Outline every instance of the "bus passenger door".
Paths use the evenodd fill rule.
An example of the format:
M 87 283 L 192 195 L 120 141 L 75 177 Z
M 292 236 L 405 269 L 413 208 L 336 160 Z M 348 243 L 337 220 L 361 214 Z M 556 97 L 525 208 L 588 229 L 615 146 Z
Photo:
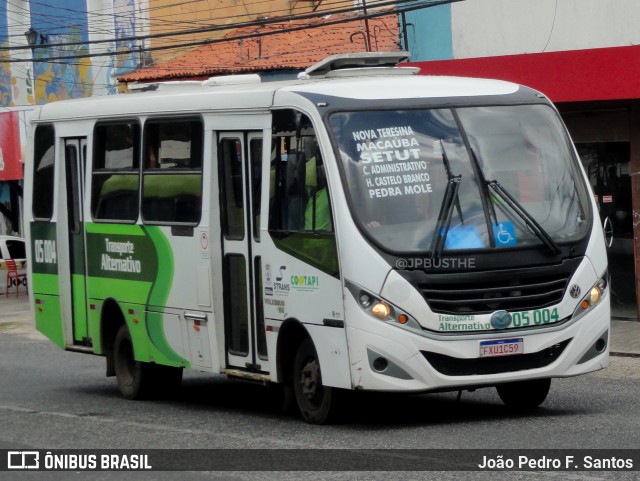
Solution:
M 258 372 L 266 372 L 266 363 L 260 361 L 266 359 L 266 341 L 262 303 L 261 273 L 259 232 L 261 180 L 262 136 L 260 132 L 222 133 L 218 138 L 220 198 L 223 258 L 223 287 L 226 355 L 228 368 Z
M 88 327 L 86 293 L 86 265 L 83 208 L 84 190 L 84 178 L 86 154 L 86 138 L 66 138 L 64 142 L 65 168 L 69 248 L 71 275 L 71 289 L 70 293 L 74 344 L 90 346 L 91 342 L 88 336 Z

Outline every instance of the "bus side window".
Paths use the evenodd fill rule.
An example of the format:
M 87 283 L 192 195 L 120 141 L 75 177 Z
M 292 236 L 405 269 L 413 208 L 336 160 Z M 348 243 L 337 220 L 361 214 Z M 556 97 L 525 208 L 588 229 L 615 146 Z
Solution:
M 35 133 L 35 140 L 33 186 L 32 212 L 35 219 L 50 220 L 53 214 L 54 170 L 54 131 L 53 126 L 47 125 L 42 126 L 38 126 Z
M 323 162 L 313 126 L 308 117 L 292 110 L 280 110 L 273 113 L 273 146 L 270 182 L 269 230 L 278 248 L 334 276 L 338 276 L 337 252 L 330 203 Z
M 131 222 L 135 222 L 138 217 L 139 179 L 139 156 L 140 128 L 136 122 L 131 121 L 96 125 L 94 132 L 94 153 L 92 183 L 92 217 L 97 220 Z
M 200 119 L 163 119 L 151 119 L 145 126 L 145 142 L 142 190 L 142 217 L 146 224 L 185 224 L 196 225 L 200 222 L 202 207 L 202 181 L 203 125 Z

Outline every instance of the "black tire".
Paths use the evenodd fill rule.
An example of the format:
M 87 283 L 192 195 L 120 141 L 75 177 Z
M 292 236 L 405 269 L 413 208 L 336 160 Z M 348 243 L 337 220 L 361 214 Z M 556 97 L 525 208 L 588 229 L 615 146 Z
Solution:
M 145 363 L 135 361 L 132 341 L 130 333 L 126 325 L 122 325 L 117 332 L 114 344 L 114 354 L 115 370 L 118 388 L 124 398 L 132 400 L 146 398 L 150 391 L 150 374 Z
M 126 325 L 122 325 L 119 329 L 114 342 L 114 364 L 118 388 L 124 398 L 132 400 L 146 399 L 160 395 L 174 393 L 180 386 L 183 372 L 182 368 L 159 365 L 136 361 L 134 357 L 133 345 L 130 333 Z
M 311 340 L 306 338 L 300 345 L 295 356 L 293 368 L 293 388 L 297 404 L 301 414 L 305 421 L 311 424 L 324 424 L 330 421 L 335 407 L 335 389 L 323 385 L 318 356 Z
M 545 401 L 550 389 L 551 379 L 536 379 L 534 380 L 521 381 L 502 384 L 496 386 L 498 394 L 505 405 L 511 409 L 521 411 L 532 410 L 538 407 Z

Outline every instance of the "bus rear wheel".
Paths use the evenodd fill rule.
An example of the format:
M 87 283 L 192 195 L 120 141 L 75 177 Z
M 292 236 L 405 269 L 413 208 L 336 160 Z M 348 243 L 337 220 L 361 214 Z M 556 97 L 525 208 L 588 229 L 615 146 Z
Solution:
M 313 342 L 308 338 L 300 344 L 295 357 L 293 368 L 293 388 L 298 407 L 303 418 L 310 424 L 322 424 L 329 422 L 334 406 L 334 389 L 323 385 L 319 360 Z
M 126 325 L 122 325 L 117 333 L 114 344 L 114 364 L 117 382 L 119 390 L 123 397 L 130 400 L 146 398 L 150 392 L 150 373 L 147 364 L 135 360 L 132 339 L 129 331 Z
M 122 325 L 117 333 L 114 344 L 114 365 L 118 387 L 120 392 L 125 399 L 133 400 L 150 398 L 162 394 L 167 394 L 179 388 L 182 378 L 182 368 L 146 363 L 135 360 L 132 339 L 129 331 L 126 325 Z
M 506 406 L 512 409 L 522 411 L 535 409 L 544 402 L 549 392 L 551 380 L 547 378 L 513 382 L 497 385 L 496 389 L 501 399 Z

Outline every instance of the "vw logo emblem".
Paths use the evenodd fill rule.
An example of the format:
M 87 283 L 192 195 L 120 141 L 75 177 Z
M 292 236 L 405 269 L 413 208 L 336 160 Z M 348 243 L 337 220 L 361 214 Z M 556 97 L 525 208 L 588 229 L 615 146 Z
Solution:
M 578 298 L 580 295 L 581 291 L 580 287 L 576 284 L 575 284 L 570 287 L 570 294 L 573 299 Z
M 491 325 L 496 329 L 503 329 L 507 327 L 511 324 L 512 320 L 512 316 L 508 311 L 500 310 L 502 311 L 497 311 L 492 314 L 490 320 Z

